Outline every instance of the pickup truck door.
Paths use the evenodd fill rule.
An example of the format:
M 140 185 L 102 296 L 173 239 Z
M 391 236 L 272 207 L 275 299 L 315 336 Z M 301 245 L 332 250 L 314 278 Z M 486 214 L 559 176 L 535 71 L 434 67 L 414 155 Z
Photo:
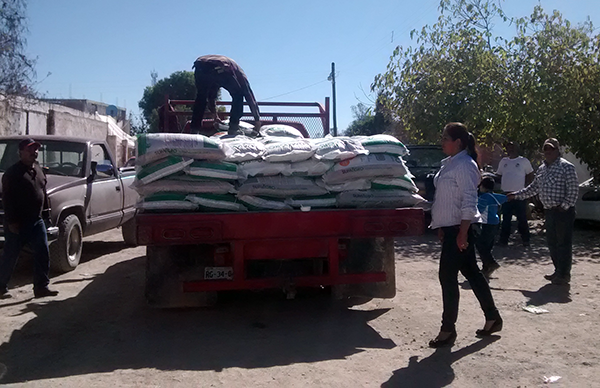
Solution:
M 91 174 L 88 178 L 86 217 L 88 222 L 88 229 L 86 235 L 89 235 L 111 229 L 120 225 L 123 214 L 123 188 L 119 172 L 113 164 L 111 155 L 108 151 L 104 143 L 98 143 L 90 145 L 90 153 L 89 157 Z

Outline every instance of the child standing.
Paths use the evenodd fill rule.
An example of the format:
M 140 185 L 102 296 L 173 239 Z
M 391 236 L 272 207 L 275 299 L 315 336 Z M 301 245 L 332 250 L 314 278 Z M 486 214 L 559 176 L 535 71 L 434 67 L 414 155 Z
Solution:
M 482 216 L 482 229 L 481 234 L 477 240 L 475 245 L 483 263 L 482 274 L 488 279 L 494 271 L 500 267 L 499 263 L 494 258 L 492 252 L 495 238 L 500 220 L 499 219 L 498 212 L 500 205 L 507 201 L 507 196 L 501 194 L 493 193 L 495 183 L 493 177 L 487 176 L 480 180 L 478 202 L 477 207 Z

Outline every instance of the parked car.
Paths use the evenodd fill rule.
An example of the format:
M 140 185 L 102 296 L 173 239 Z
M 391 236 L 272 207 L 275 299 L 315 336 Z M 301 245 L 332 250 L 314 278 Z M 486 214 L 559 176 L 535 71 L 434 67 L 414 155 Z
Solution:
M 120 226 L 126 244 L 135 245 L 135 203 L 139 195 L 130 187 L 136 172 L 131 168 L 127 171 L 117 169 L 109 148 L 105 141 L 59 136 L 30 136 L 42 144 L 37 160 L 47 176 L 47 192 L 50 204 L 49 216 L 46 220 L 52 267 L 61 272 L 72 270 L 79 264 L 84 237 L 105 231 Z M 29 136 L 0 136 L 0 182 L 4 171 L 19 160 L 18 146 L 19 142 Z M 4 241 L 4 230 L 3 225 L 4 211 L 0 200 L 0 241 Z
M 419 195 L 431 202 L 434 197 L 435 188 L 433 184 L 433 178 L 439 170 L 441 166 L 441 160 L 447 157 L 442 150 L 441 145 L 406 145 L 410 153 L 404 157 L 405 162 L 411 173 L 415 176 L 414 180 L 419 190 Z
M 579 195 L 576 204 L 576 219 L 585 221 L 600 222 L 600 184 L 595 182 L 593 178 L 590 178 L 579 185 Z

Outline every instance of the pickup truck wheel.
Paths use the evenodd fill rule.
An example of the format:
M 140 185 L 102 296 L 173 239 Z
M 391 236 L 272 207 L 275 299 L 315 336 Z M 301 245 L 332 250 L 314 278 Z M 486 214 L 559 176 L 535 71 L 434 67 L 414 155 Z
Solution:
M 164 308 L 203 307 L 215 305 L 217 301 L 217 292 L 183 292 L 182 287 L 182 270 L 177 263 L 177 259 L 181 253 L 176 251 L 177 247 L 151 246 L 147 246 L 146 257 L 146 276 L 145 295 L 147 302 L 151 307 Z
M 363 283 L 343 285 L 336 285 L 332 286 L 332 294 L 335 299 L 345 299 L 350 297 L 369 298 L 392 298 L 396 295 L 394 237 L 379 237 L 375 238 L 351 239 L 348 246 L 348 254 L 345 260 L 340 263 L 340 273 L 386 272 L 386 281 L 375 283 Z
M 74 270 L 79 263 L 81 257 L 83 234 L 81 225 L 77 216 L 73 214 L 66 217 L 59 225 L 59 235 L 57 240 L 50 245 L 50 249 L 51 265 L 54 270 L 61 272 L 66 272 Z
M 121 227 L 122 234 L 124 242 L 129 246 L 137 246 L 136 225 L 135 218 L 131 218 L 131 219 L 124 223 Z

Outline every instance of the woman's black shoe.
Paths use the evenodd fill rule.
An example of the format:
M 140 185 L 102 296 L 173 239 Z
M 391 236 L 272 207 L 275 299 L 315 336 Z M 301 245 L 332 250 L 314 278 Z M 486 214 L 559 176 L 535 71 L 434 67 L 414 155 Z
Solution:
M 479 337 L 489 336 L 493 333 L 501 331 L 503 327 L 503 322 L 502 318 L 497 318 L 494 322 L 490 327 L 488 330 L 482 329 L 476 331 L 476 335 Z
M 438 348 L 452 346 L 454 343 L 457 337 L 457 335 L 456 331 L 452 331 L 449 336 L 444 339 L 439 339 L 439 336 L 429 342 L 429 347 L 434 348 Z

